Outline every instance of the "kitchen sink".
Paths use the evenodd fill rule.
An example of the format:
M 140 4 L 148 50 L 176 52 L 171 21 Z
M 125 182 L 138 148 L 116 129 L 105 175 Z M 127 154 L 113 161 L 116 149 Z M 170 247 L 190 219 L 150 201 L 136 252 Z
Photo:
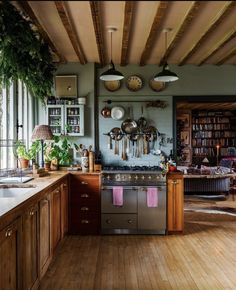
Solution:
M 33 179 L 33 177 L 24 176 L 22 177 L 10 177 L 2 178 L 0 179 L 0 183 L 8 184 L 9 183 L 24 183 L 29 181 Z
M 0 188 L 0 198 L 15 198 L 25 194 L 29 191 L 32 190 L 33 187 L 26 187 L 22 188 L 16 187 L 10 187 L 12 188 L 6 187 L 8 188 Z

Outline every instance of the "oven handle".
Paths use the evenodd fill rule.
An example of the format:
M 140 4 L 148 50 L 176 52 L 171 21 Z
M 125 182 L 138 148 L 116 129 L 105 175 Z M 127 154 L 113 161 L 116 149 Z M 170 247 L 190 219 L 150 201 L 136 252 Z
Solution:
M 123 186 L 123 189 L 136 190 L 137 190 L 141 187 L 139 186 Z M 102 186 L 101 189 L 104 190 L 108 190 L 113 189 L 113 186 Z
M 126 190 L 126 189 L 131 190 L 137 190 L 146 191 L 148 187 L 157 187 L 159 191 L 160 190 L 165 190 L 166 186 L 167 185 L 156 185 L 154 186 L 123 186 L 123 189 Z M 102 186 L 101 189 L 104 190 L 109 190 L 113 189 L 113 186 Z

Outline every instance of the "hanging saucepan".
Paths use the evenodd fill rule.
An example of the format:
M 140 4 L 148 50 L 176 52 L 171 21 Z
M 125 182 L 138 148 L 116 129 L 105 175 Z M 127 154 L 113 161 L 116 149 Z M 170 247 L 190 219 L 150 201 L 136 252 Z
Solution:
M 109 134 L 111 138 L 112 139 L 118 141 L 120 141 L 122 139 L 123 135 L 121 129 L 117 127 L 114 127 L 114 128 L 110 130 Z
M 101 111 L 101 115 L 105 118 L 110 118 L 111 116 L 111 109 L 108 107 L 104 107 Z
M 147 141 L 152 141 L 157 139 L 157 135 L 158 137 L 160 133 L 159 133 L 157 128 L 153 126 L 149 126 L 143 129 L 143 134 L 144 132 Z
M 140 129 L 143 130 L 146 126 L 147 124 L 147 120 L 144 118 L 143 113 L 143 107 L 142 105 L 141 110 L 142 114 L 140 118 L 138 119 L 137 123 Z
M 129 117 L 124 121 L 122 122 L 121 127 L 122 131 L 127 134 L 137 133 L 136 132 L 136 131 L 138 127 L 138 126 L 135 120 L 133 120 Z M 130 110 L 129 111 L 130 113 Z
M 139 136 L 139 128 L 137 127 L 133 129 L 132 128 L 132 133 L 130 134 L 128 134 L 128 139 L 132 141 L 137 141 L 137 140 Z

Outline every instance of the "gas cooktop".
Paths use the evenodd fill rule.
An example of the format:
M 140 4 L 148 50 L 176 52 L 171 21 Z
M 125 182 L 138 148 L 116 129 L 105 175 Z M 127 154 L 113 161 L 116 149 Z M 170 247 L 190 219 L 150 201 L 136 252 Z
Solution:
M 158 166 L 123 166 L 109 165 L 105 165 L 107 166 L 103 166 L 103 172 L 112 172 L 116 171 L 116 172 L 120 171 L 124 172 L 122 171 L 140 172 L 157 172 L 155 171 L 161 172 L 162 170 L 162 168 Z

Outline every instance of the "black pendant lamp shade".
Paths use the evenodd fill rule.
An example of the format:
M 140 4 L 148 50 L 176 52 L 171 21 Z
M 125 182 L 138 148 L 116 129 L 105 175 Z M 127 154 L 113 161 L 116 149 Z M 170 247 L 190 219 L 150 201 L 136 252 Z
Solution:
M 176 73 L 170 71 L 167 63 L 165 62 L 163 66 L 163 68 L 161 72 L 156 75 L 155 74 L 154 80 L 157 81 L 166 82 L 170 82 L 178 80 L 179 78 Z
M 124 77 L 122 73 L 116 70 L 114 64 L 112 60 L 112 33 L 116 31 L 116 28 L 111 28 L 111 26 L 108 30 L 111 34 L 111 44 L 110 42 L 111 48 L 110 46 L 111 54 L 111 61 L 109 65 L 110 67 L 107 71 L 103 72 L 100 76 L 100 80 L 105 81 L 114 81 L 123 79 Z
M 172 82 L 178 80 L 179 78 L 176 73 L 173 72 L 169 70 L 169 67 L 166 60 L 165 59 L 162 71 L 155 75 L 154 77 L 154 81 L 167 82 Z M 165 29 L 162 31 L 165 32 L 165 51 L 167 48 L 167 33 L 172 30 L 169 28 Z
M 116 70 L 114 64 L 112 60 L 111 60 L 110 64 L 110 68 L 106 71 L 101 74 L 100 76 L 100 80 L 107 81 L 111 81 L 120 80 L 124 78 L 123 74 Z

